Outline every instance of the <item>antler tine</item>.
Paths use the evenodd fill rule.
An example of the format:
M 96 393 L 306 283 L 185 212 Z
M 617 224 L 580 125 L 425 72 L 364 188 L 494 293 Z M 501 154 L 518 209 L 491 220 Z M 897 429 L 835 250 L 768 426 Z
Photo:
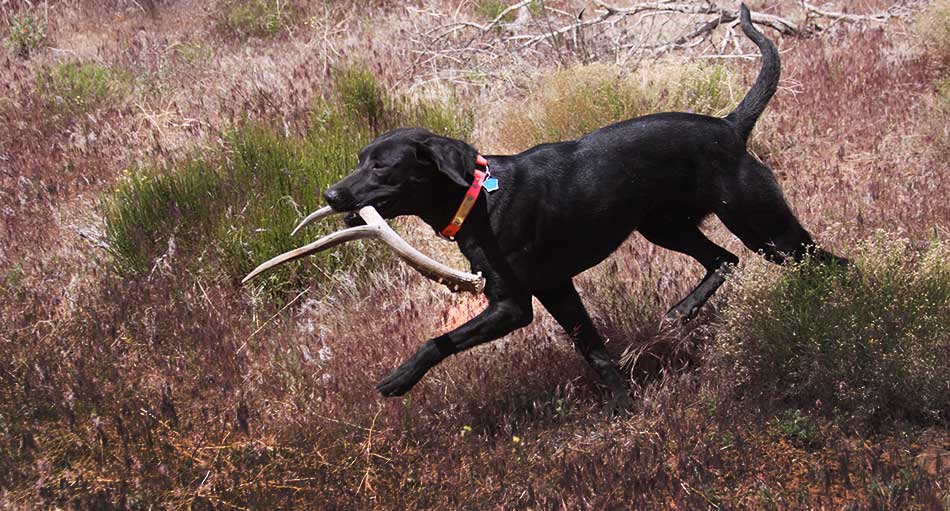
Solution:
M 480 274 L 473 274 L 453 269 L 426 256 L 414 248 L 394 231 L 371 205 L 359 209 L 359 214 L 368 225 L 345 229 L 328 235 L 316 241 L 275 257 L 261 264 L 242 280 L 242 285 L 263 272 L 286 262 L 328 249 L 343 243 L 357 239 L 378 238 L 388 246 L 401 258 L 425 277 L 443 284 L 453 291 L 466 291 L 478 294 L 484 290 L 485 280 Z M 311 214 L 298 225 L 294 232 L 309 223 L 335 213 L 331 208 L 325 207 Z
M 334 210 L 329 206 L 325 206 L 312 213 L 303 219 L 292 231 L 291 236 L 295 235 L 302 228 L 313 222 L 326 217 L 342 213 Z
M 332 233 L 316 241 L 277 256 L 261 264 L 245 277 L 240 283 L 244 284 L 261 273 L 286 262 L 320 251 L 325 250 L 349 241 L 379 236 L 379 229 L 374 226 L 357 226 Z

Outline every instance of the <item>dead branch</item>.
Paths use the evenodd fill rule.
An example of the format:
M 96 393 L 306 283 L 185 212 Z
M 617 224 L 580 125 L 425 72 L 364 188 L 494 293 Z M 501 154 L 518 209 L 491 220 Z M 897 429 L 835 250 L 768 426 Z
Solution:
M 880 22 L 885 22 L 895 16 L 903 15 L 907 13 L 907 8 L 900 3 L 893 6 L 883 12 L 866 15 L 849 14 L 835 11 L 824 10 L 812 4 L 806 2 L 802 2 L 803 7 L 807 13 L 820 17 L 830 18 L 834 21 L 845 21 L 857 23 L 869 21 Z
M 419 33 L 412 39 L 416 56 L 406 78 L 417 80 L 420 69 L 429 68 L 426 80 L 457 80 L 459 70 L 480 68 L 483 74 L 491 74 L 484 68 L 493 69 L 506 62 L 513 69 L 520 68 L 525 59 L 550 58 L 552 48 L 558 56 L 585 60 L 595 55 L 591 50 L 616 54 L 619 61 L 658 55 L 675 50 L 693 48 L 705 43 L 711 46 L 698 53 L 726 58 L 745 54 L 735 33 L 740 11 L 711 2 L 659 1 L 634 3 L 627 6 L 617 6 L 602 0 L 594 0 L 595 14 L 585 18 L 585 10 L 573 13 L 544 6 L 540 13 L 528 13 L 529 0 L 522 0 L 513 3 L 484 25 L 454 15 L 451 22 Z M 837 23 L 881 23 L 909 14 L 912 6 L 924 0 L 900 0 L 885 11 L 867 14 L 851 14 L 817 6 L 802 0 L 803 20 L 798 23 L 781 16 L 757 12 L 752 13 L 752 23 L 773 29 L 786 36 L 810 37 Z M 517 10 L 519 14 L 516 22 L 506 23 L 501 20 Z M 447 74 L 445 63 L 456 72 Z M 714 35 L 724 26 L 722 36 Z
M 908 9 L 904 2 L 900 2 L 881 12 L 864 15 L 851 14 L 823 9 L 815 5 L 803 1 L 802 6 L 806 13 L 806 23 L 797 24 L 783 17 L 755 12 L 751 13 L 753 23 L 770 27 L 785 35 L 808 35 L 819 29 L 808 22 L 815 18 L 830 18 L 833 22 L 844 21 L 855 23 L 868 22 L 886 22 L 896 16 L 907 14 Z M 702 4 L 659 2 L 640 3 L 625 7 L 619 7 L 608 4 L 601 0 L 595 0 L 595 4 L 611 13 L 627 16 L 650 11 L 657 12 L 695 14 L 712 14 L 718 17 L 708 21 L 700 30 L 695 31 L 695 37 L 705 33 L 722 24 L 731 22 L 738 19 L 738 10 L 724 8 L 712 3 Z
M 619 15 L 628 16 L 650 11 L 658 12 L 692 14 L 713 14 L 718 17 L 708 21 L 701 30 L 696 30 L 697 36 L 710 31 L 722 24 L 736 20 L 739 16 L 739 11 L 720 7 L 714 4 L 669 3 L 665 2 L 642 3 L 627 7 L 619 7 L 610 5 L 600 0 L 595 0 L 595 4 L 610 13 Z M 801 29 L 794 23 L 784 18 L 767 14 L 752 12 L 752 23 L 768 26 L 786 35 L 797 35 L 802 33 Z M 712 28 L 704 28 L 708 26 Z

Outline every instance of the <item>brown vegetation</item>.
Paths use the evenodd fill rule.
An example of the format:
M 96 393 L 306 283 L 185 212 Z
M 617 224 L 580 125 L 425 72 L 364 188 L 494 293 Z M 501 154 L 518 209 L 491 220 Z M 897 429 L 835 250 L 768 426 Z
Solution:
M 204 194 L 218 220 L 179 250 L 171 242 L 189 231 L 174 200 L 154 233 L 139 229 L 142 271 L 119 273 L 104 218 L 129 185 L 126 171 L 161 181 L 199 160 L 234 189 L 234 162 L 275 161 L 320 183 L 329 177 L 298 153 L 317 144 L 330 104 L 352 105 L 361 138 L 396 121 L 471 128 L 435 107 L 408 118 L 393 114 L 395 99 L 410 91 L 431 104 L 478 112 L 472 143 L 486 149 L 519 148 L 656 108 L 722 112 L 752 80 L 755 65 L 725 58 L 685 65 L 680 61 L 706 51 L 702 46 L 632 69 L 575 63 L 622 61 L 622 52 L 591 32 L 547 40 L 506 58 L 457 61 L 452 70 L 418 58 L 428 30 L 460 15 L 483 23 L 499 6 L 461 8 L 442 2 L 354 11 L 336 2 L 295 2 L 270 25 L 236 25 L 285 2 L 85 1 L 11 4 L 0 16 L 0 34 L 23 14 L 44 25 L 44 42 L 26 53 L 0 48 L 0 508 L 143 509 L 464 509 L 477 508 L 588 509 L 948 509 L 950 486 L 946 376 L 948 283 L 950 77 L 946 57 L 948 2 L 937 0 L 908 20 L 836 24 L 809 38 L 779 38 L 784 68 L 782 87 L 754 133 L 753 149 L 773 167 L 795 211 L 824 244 L 858 260 L 862 273 L 831 275 L 765 266 L 713 221 L 710 234 L 748 262 L 716 302 L 688 330 L 660 330 L 658 319 L 701 276 L 699 265 L 633 237 L 610 260 L 578 278 L 581 293 L 614 352 L 632 354 L 639 409 L 630 419 L 610 421 L 599 414 L 603 398 L 586 366 L 541 308 L 533 326 L 444 363 L 403 399 L 382 400 L 373 385 L 421 342 L 480 310 L 479 300 L 451 295 L 398 264 L 365 264 L 322 275 L 323 264 L 302 268 L 277 301 L 265 288 L 242 289 L 224 261 L 244 206 L 257 198 L 255 214 L 294 219 L 293 203 L 314 203 L 315 198 L 257 196 Z M 58 99 L 46 78 L 88 65 L 113 71 L 104 89 L 79 87 L 79 102 Z M 462 264 L 454 250 L 411 220 L 397 226 L 442 259 Z M 548 8 L 577 13 L 582 3 L 561 1 L 526 5 L 529 27 L 541 26 Z M 797 2 L 757 2 L 756 8 L 792 17 Z M 274 247 L 257 239 L 240 257 L 262 260 Z M 265 132 L 239 147 L 233 137 L 248 125 Z M 597 103 L 576 90 L 587 79 L 600 83 Z M 348 78 L 360 86 L 342 101 L 334 83 Z M 870 13 L 890 5 L 882 0 L 861 3 Z M 811 340 L 798 346 L 777 331 Z M 852 367 L 842 358 L 870 354 Z M 508 37 L 502 28 L 483 37 Z

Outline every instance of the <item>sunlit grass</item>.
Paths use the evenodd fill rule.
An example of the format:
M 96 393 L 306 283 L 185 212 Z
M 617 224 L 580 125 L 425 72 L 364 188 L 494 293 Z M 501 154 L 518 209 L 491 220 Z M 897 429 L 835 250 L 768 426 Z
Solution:
M 614 66 L 603 64 L 592 64 L 562 70 L 541 79 L 539 84 L 530 91 L 526 100 L 519 100 L 519 108 L 511 108 L 498 125 L 498 138 L 511 150 L 522 150 L 540 143 L 573 139 L 612 123 L 647 114 L 668 111 L 685 111 L 709 115 L 725 115 L 738 101 L 736 80 L 727 68 L 719 65 L 699 64 L 684 65 L 642 70 L 635 74 L 629 74 Z
M 180 264 L 237 280 L 264 260 L 302 244 L 304 240 L 340 226 L 331 221 L 307 230 L 304 237 L 291 238 L 290 231 L 303 216 L 321 206 L 320 193 L 354 168 L 358 151 L 381 131 L 404 124 L 424 126 L 439 134 L 463 137 L 472 129 L 471 115 L 453 105 L 390 98 L 369 72 L 351 69 L 339 75 L 335 95 L 314 105 L 310 130 L 302 137 L 286 137 L 264 123 L 247 123 L 226 135 L 227 151 L 197 156 L 167 172 L 148 169 L 130 174 L 104 202 L 108 240 L 115 257 L 116 268 L 124 274 L 147 274 L 163 257 L 176 257 Z M 298 287 L 305 280 L 319 279 L 341 266 L 353 264 L 361 250 L 345 247 L 302 264 L 287 265 L 262 277 L 269 289 L 286 291 Z
M 93 110 L 124 97 L 129 93 L 131 80 L 127 73 L 96 63 L 77 63 L 72 62 L 53 65 L 37 73 L 36 84 L 38 92 L 49 104 L 67 113 L 77 114 Z
M 215 9 L 218 25 L 221 29 L 236 36 L 248 36 L 269 37 L 274 36 L 291 27 L 301 19 L 300 9 L 294 3 L 287 0 L 218 0 Z
M 950 314 L 950 244 L 938 241 L 922 252 L 914 251 L 906 240 L 881 238 L 865 241 L 856 251 L 855 268 L 845 270 L 810 259 L 777 272 L 767 267 L 741 276 L 739 290 L 732 296 L 716 328 L 718 353 L 744 392 L 774 396 L 805 406 L 815 406 L 859 423 L 875 424 L 893 418 L 937 423 L 950 419 Z

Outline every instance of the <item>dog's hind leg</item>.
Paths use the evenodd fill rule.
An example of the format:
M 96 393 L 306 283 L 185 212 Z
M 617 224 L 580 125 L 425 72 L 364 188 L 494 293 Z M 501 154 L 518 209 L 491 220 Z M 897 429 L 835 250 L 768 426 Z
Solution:
M 737 257 L 711 241 L 700 231 L 693 219 L 661 215 L 649 219 L 637 229 L 649 241 L 664 248 L 689 255 L 703 265 L 707 272 L 701 282 L 684 298 L 667 312 L 666 319 L 672 321 L 686 321 L 694 317 L 699 310 L 723 283 L 731 265 L 738 263 Z
M 717 206 L 715 212 L 730 231 L 738 237 L 751 250 L 763 253 L 766 259 L 781 265 L 788 257 L 800 262 L 808 252 L 820 260 L 845 266 L 849 264 L 848 260 L 816 247 L 811 235 L 804 229 L 787 204 L 771 171 L 768 167 L 749 155 L 744 155 L 736 174 L 722 183 L 723 198 Z
M 570 281 L 559 286 L 535 294 L 542 304 L 568 334 L 576 347 L 612 394 L 606 408 L 608 414 L 624 414 L 632 408 L 633 402 L 630 397 L 628 387 L 616 363 L 607 351 L 602 338 L 596 330 L 572 282 Z

